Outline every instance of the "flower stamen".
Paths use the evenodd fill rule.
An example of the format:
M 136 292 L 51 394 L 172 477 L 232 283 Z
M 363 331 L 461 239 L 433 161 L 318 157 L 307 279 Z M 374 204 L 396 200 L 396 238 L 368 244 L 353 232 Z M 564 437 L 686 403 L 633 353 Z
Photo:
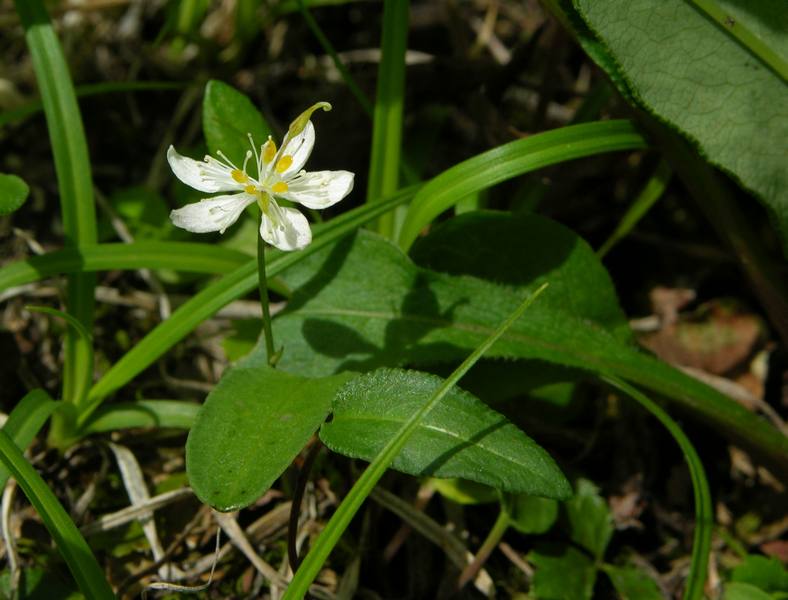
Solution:
M 236 182 L 241 184 L 246 183 L 249 179 L 245 172 L 234 168 L 231 172 L 231 176 Z
M 277 162 L 275 167 L 275 171 L 280 174 L 284 173 L 293 163 L 293 157 L 290 155 L 285 155 L 280 158 Z
M 270 136 L 262 148 L 262 159 L 263 163 L 267 165 L 272 161 L 276 154 L 277 150 L 276 144 Z
M 271 191 L 278 194 L 286 193 L 290 187 L 284 181 L 280 181 L 271 186 Z M 278 171 L 278 165 L 277 168 Z

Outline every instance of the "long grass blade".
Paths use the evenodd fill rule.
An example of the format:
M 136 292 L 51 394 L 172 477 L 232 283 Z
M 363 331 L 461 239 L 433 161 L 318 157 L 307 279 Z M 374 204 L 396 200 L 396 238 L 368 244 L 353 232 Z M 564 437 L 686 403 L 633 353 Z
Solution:
M 88 599 L 109 600 L 115 597 L 112 590 L 88 545 L 73 522 L 48 486 L 24 456 L 9 435 L 4 431 L 0 431 L 0 459 L 11 472 L 29 500 L 41 517 L 67 564 L 79 587 Z
M 509 179 L 543 167 L 575 159 L 608 152 L 643 149 L 648 145 L 629 120 L 617 120 L 574 125 L 538 134 L 503 145 L 469 159 L 445 171 L 426 184 L 413 199 L 400 232 L 399 244 L 405 251 L 409 248 L 421 230 L 440 214 L 471 194 Z
M 47 13 L 41 0 L 16 0 L 15 4 L 25 30 L 25 36 L 32 57 L 48 127 L 56 167 L 66 244 L 78 246 L 96 243 L 96 222 L 93 198 L 91 168 L 82 121 L 68 68 L 59 43 Z M 90 347 L 70 329 L 67 335 L 63 379 L 63 399 L 80 403 L 86 394 L 84 373 L 88 366 Z M 90 330 L 93 323 L 95 274 L 77 273 L 68 277 L 67 310 Z
M 637 389 L 617 377 L 603 376 L 603 380 L 631 397 L 659 420 L 668 430 L 679 446 L 689 469 L 693 488 L 695 507 L 695 528 L 690 569 L 683 600 L 701 600 L 704 596 L 704 589 L 711 546 L 711 539 L 713 527 L 713 512 L 710 489 L 701 460 L 692 444 L 676 422 L 657 404 Z
M 405 79 L 405 57 L 407 41 L 409 6 L 408 0 L 392 0 L 384 3 L 383 28 L 381 47 L 382 56 L 378 71 L 377 90 L 374 112 L 372 144 L 367 195 L 367 202 L 372 202 L 390 195 L 398 189 L 399 182 Z M 387 238 L 394 239 L 395 219 L 393 214 L 385 213 L 378 222 L 378 232 Z

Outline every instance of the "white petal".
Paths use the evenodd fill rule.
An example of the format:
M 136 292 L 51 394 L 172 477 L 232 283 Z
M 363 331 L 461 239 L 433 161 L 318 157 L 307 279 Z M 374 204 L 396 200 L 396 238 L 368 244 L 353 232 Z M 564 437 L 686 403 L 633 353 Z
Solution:
M 232 169 L 213 159 L 208 162 L 197 161 L 179 154 L 171 144 L 167 152 L 167 160 L 174 174 L 185 184 L 200 191 L 208 193 L 231 191 L 237 191 L 243 187 L 231 177 Z
M 278 196 L 299 203 L 311 209 L 321 209 L 331 206 L 345 197 L 352 191 L 354 182 L 354 174 L 347 171 L 318 171 L 303 173 L 288 181 L 288 191 Z
M 312 240 L 311 230 L 308 222 L 304 215 L 294 208 L 280 207 L 271 198 L 267 213 L 263 213 L 261 221 L 260 234 L 264 241 L 281 250 L 288 251 L 299 250 L 307 246 Z
M 178 227 L 197 233 L 202 233 L 218 231 L 224 233 L 225 229 L 236 221 L 247 206 L 255 201 L 255 196 L 243 193 L 226 195 L 203 200 L 172 211 L 170 217 L 173 223 Z
M 290 139 L 286 139 L 282 147 L 277 154 L 271 168 L 274 168 L 280 159 L 285 156 L 292 156 L 292 162 L 288 168 L 279 174 L 282 179 L 286 180 L 296 174 L 303 168 L 311 154 L 314 145 L 315 137 L 315 131 L 312 123 L 309 120 L 303 130 L 298 134 Z

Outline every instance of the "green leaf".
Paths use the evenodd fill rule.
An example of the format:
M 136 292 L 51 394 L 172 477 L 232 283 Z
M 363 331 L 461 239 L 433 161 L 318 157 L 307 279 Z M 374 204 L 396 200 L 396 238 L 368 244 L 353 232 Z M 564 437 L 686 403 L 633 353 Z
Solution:
M 532 582 L 532 590 L 537 600 L 590 600 L 593 594 L 593 590 L 596 578 L 596 568 L 593 561 L 585 554 L 571 546 L 559 544 L 542 544 L 527 555 L 528 560 L 534 564 L 536 569 Z
M 476 482 L 463 479 L 439 478 L 434 478 L 430 480 L 430 485 L 442 496 L 456 503 L 463 505 L 473 505 L 493 502 L 497 501 L 499 496 L 497 491 L 493 488 Z
M 307 376 L 321 376 L 345 370 L 367 371 L 381 366 L 428 365 L 461 360 L 468 349 L 475 347 L 517 304 L 531 284 L 515 289 L 467 276 L 453 276 L 418 268 L 392 245 L 368 232 L 361 232 L 356 236 L 312 255 L 284 277 L 294 292 L 286 311 L 274 318 L 274 336 L 286 348 L 279 367 Z M 563 309 L 551 285 L 530 311 L 527 319 L 519 320 L 491 349 L 486 356 L 543 360 L 601 374 L 613 374 L 658 392 L 704 419 L 718 430 L 740 439 L 779 469 L 788 463 L 788 441 L 780 432 L 717 391 L 623 342 L 619 334 L 596 322 Z M 566 256 L 570 250 L 558 244 L 545 246 L 538 255 L 527 259 L 550 261 L 552 255 Z M 548 280 L 560 282 L 562 271 L 556 263 Z M 262 348 L 258 346 L 250 356 L 264 362 Z M 574 237 L 573 246 L 586 244 Z
M 458 164 L 429 181 L 417 194 L 410 206 L 399 237 L 399 246 L 404 249 L 409 248 L 422 229 L 441 213 L 466 197 L 496 184 L 543 167 L 599 153 L 646 148 L 646 142 L 629 121 L 606 121 L 563 127 L 502 145 Z
M 16 405 L 9 415 L 2 429 L 7 434 L 11 437 L 16 445 L 23 451 L 30 445 L 37 434 L 47 421 L 54 410 L 58 407 L 59 403 L 52 399 L 47 392 L 41 389 L 35 389 L 24 396 Z M 4 487 L 10 475 L 10 471 L 4 465 L 0 463 L 0 490 Z
M 227 370 L 217 386 L 208 396 L 190 432 L 186 446 L 186 464 L 191 486 L 202 501 L 221 511 L 231 511 L 249 505 L 260 497 L 288 467 L 329 413 L 332 399 L 337 389 L 352 376 L 346 374 L 316 379 L 299 377 L 268 367 L 252 367 L 244 360 Z
M 201 405 L 196 403 L 176 400 L 141 400 L 135 402 L 117 403 L 100 407 L 85 424 L 82 431 L 85 434 L 99 433 L 132 428 L 167 428 L 190 429 L 195 421 L 199 409 Z
M 29 194 L 29 187 L 22 179 L 15 175 L 9 174 L 0 174 L 0 216 L 8 215 L 14 212 L 22 206 L 26 200 Z
M 555 500 L 523 494 L 505 496 L 503 507 L 509 520 L 509 524 L 523 534 L 540 534 L 549 530 L 558 518 L 559 506 Z
M 758 588 L 757 586 L 747 583 L 734 582 L 726 584 L 724 590 L 723 600 L 774 600 L 773 596 Z
M 732 34 L 732 29 L 743 27 L 755 33 L 779 55 L 788 56 L 788 13 L 780 0 L 752 0 L 745 8 L 730 0 L 717 1 L 730 17 L 722 27 L 687 0 L 663 0 L 655 11 L 653 0 L 634 0 L 623 6 L 616 0 L 573 0 L 581 16 L 606 47 L 610 60 L 596 61 L 606 70 L 613 61 L 619 67 L 611 74 L 623 76 L 625 90 L 639 105 L 679 130 L 694 143 L 708 160 L 729 173 L 764 201 L 782 234 L 784 247 L 788 249 L 788 173 L 785 169 L 784 141 L 788 136 L 788 113 L 785 109 L 786 83 L 778 74 Z
M 631 566 L 621 567 L 607 564 L 602 566 L 602 570 L 608 575 L 621 600 L 662 600 L 664 597 L 656 583 L 651 577 L 641 570 Z
M 778 559 L 758 555 L 748 555 L 743 563 L 734 568 L 730 576 L 730 581 L 752 584 L 767 592 L 788 592 L 788 571 Z
M 415 263 L 430 270 L 457 275 L 470 275 L 521 290 L 549 282 L 551 291 L 543 297 L 541 303 L 598 323 L 626 343 L 632 339 L 626 316 L 619 306 L 614 286 L 607 272 L 589 246 L 572 231 L 556 222 L 536 215 L 513 215 L 501 212 L 480 211 L 462 215 L 443 223 L 415 243 L 410 254 Z
M 211 80 L 206 85 L 203 103 L 203 131 L 210 153 L 216 155 L 219 150 L 238 166 L 242 165 L 247 152 L 253 150 L 247 135 L 251 134 L 257 149 L 263 144 L 271 133 L 271 129 L 263 117 L 247 96 L 230 86 L 218 80 Z
M 601 560 L 612 536 L 614 528 L 612 516 L 606 501 L 598 494 L 598 490 L 592 482 L 584 479 L 578 479 L 576 486 L 575 495 L 563 505 L 570 539 L 590 552 L 596 559 Z
M 454 387 L 438 405 L 425 416 L 404 448 L 393 460 L 391 467 L 409 474 L 453 478 L 457 477 L 485 484 L 497 489 L 555 498 L 566 498 L 571 491 L 561 472 L 546 452 L 502 415 L 492 410 L 472 395 Z M 321 427 L 320 439 L 332 450 L 351 457 L 372 460 L 410 417 L 423 405 L 443 382 L 442 378 L 424 373 L 394 369 L 381 369 L 360 376 L 350 381 L 338 392 L 333 405 L 333 419 Z

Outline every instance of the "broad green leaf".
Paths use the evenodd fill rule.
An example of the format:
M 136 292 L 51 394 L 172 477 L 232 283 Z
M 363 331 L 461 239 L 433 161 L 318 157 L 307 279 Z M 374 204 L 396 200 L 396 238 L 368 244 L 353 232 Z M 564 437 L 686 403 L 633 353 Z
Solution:
M 15 175 L 9 174 L 0 174 L 0 216 L 4 216 L 13 213 L 23 205 L 29 194 L 29 187 L 22 179 Z
M 497 489 L 557 498 L 566 498 L 571 490 L 561 472 L 546 452 L 502 415 L 494 411 L 470 394 L 454 387 L 439 404 L 426 415 L 404 448 L 393 461 L 391 467 L 409 474 L 465 479 L 488 485 Z M 320 438 L 332 450 L 351 457 L 372 460 L 410 417 L 423 405 L 443 382 L 442 378 L 421 372 L 392 369 L 380 369 L 353 379 L 340 389 L 334 401 L 332 420 L 321 427 Z
M 768 592 L 788 592 L 788 571 L 778 559 L 758 555 L 750 555 L 745 558 L 744 562 L 732 570 L 730 581 L 752 584 Z
M 544 296 L 542 302 L 600 324 L 624 341 L 631 340 L 630 329 L 625 315 L 619 306 L 613 284 L 607 272 L 589 246 L 571 230 L 554 221 L 535 215 L 513 215 L 502 212 L 481 211 L 459 216 L 436 227 L 430 234 L 415 243 L 410 254 L 416 264 L 429 269 L 454 275 L 470 275 L 521 290 L 549 282 L 551 292 Z
M 748 583 L 734 582 L 725 584 L 723 600 L 775 600 L 773 596 L 762 590 L 756 586 Z
M 210 153 L 214 155 L 221 151 L 235 164 L 241 168 L 247 151 L 253 151 L 247 134 L 251 134 L 258 151 L 260 147 L 271 133 L 270 127 L 248 97 L 229 85 L 217 80 L 211 80 L 206 85 L 203 103 L 203 131 Z
M 656 6 L 652 0 L 632 0 L 624 5 L 616 0 L 573 0 L 575 8 L 606 48 L 611 60 L 596 61 L 608 70 L 612 61 L 619 67 L 611 74 L 622 77 L 626 92 L 640 105 L 680 131 L 695 144 L 707 159 L 732 175 L 764 201 L 782 234 L 785 249 L 788 245 L 788 173 L 785 168 L 785 141 L 788 137 L 788 87 L 782 77 L 734 35 L 732 29 L 743 27 L 753 33 L 784 61 L 788 54 L 788 12 L 781 0 L 751 0 L 745 8 L 732 0 L 716 0 L 730 16 L 723 25 L 716 23 L 688 0 L 662 0 Z
M 539 545 L 527 555 L 528 560 L 534 564 L 536 568 L 532 582 L 532 592 L 537 600 L 590 600 L 593 594 L 593 590 L 596 578 L 596 567 L 591 559 L 587 555 L 571 546 L 551 543 Z
M 516 495 L 508 495 L 504 500 L 503 507 L 509 520 L 509 524 L 521 533 L 526 534 L 540 534 L 549 530 L 558 518 L 559 506 L 555 500 L 523 494 Z
M 570 539 L 587 550 L 597 559 L 602 559 L 614 530 L 613 519 L 606 501 L 598 494 L 598 490 L 592 482 L 581 478 L 576 485 L 575 495 L 564 504 L 564 512 Z
M 463 479 L 441 478 L 432 478 L 429 483 L 441 496 L 461 505 L 474 505 L 494 502 L 498 500 L 499 496 L 498 492 L 493 488 L 476 482 Z
M 352 377 L 347 374 L 315 379 L 299 377 L 268 367 L 256 367 L 243 360 L 227 370 L 217 386 L 208 396 L 190 432 L 186 446 L 186 464 L 191 486 L 202 501 L 221 511 L 232 511 L 248 505 L 258 499 L 288 467 L 329 413 L 332 399 L 338 387 Z
M 222 342 L 222 346 L 229 361 L 234 362 L 247 355 L 255 346 L 260 336 L 262 329 L 262 319 L 254 318 L 248 319 L 240 319 L 232 321 L 232 332 L 226 336 Z
M 656 583 L 651 577 L 641 570 L 632 566 L 621 567 L 612 565 L 603 565 L 602 569 L 609 577 L 615 589 L 618 593 L 620 600 L 663 600 L 664 597 Z
M 468 276 L 453 276 L 418 268 L 391 244 L 368 232 L 363 232 L 312 255 L 286 274 L 286 282 L 294 291 L 288 309 L 274 319 L 274 338 L 286 348 L 279 367 L 306 376 L 322 376 L 345 370 L 367 371 L 382 366 L 429 365 L 460 360 L 513 311 L 530 285 L 517 290 Z M 525 317 L 516 323 L 490 350 L 486 356 L 543 360 L 600 374 L 613 374 L 658 392 L 695 413 L 719 430 L 746 442 L 749 449 L 757 451 L 780 469 L 788 460 L 788 441 L 781 433 L 722 394 L 624 342 L 600 324 L 562 309 L 550 286 Z M 566 248 L 546 246 L 541 254 L 566 254 Z M 265 361 L 263 349 L 258 346 L 250 356 L 261 364 Z M 553 273 L 552 279 L 560 279 L 560 268 Z
M 9 415 L 2 429 L 22 451 L 26 450 L 37 434 L 45 424 L 54 410 L 58 407 L 59 403 L 52 399 L 47 392 L 42 389 L 35 389 L 26 394 L 16 405 Z M 5 465 L 0 464 L 0 489 L 4 488 L 10 472 Z

